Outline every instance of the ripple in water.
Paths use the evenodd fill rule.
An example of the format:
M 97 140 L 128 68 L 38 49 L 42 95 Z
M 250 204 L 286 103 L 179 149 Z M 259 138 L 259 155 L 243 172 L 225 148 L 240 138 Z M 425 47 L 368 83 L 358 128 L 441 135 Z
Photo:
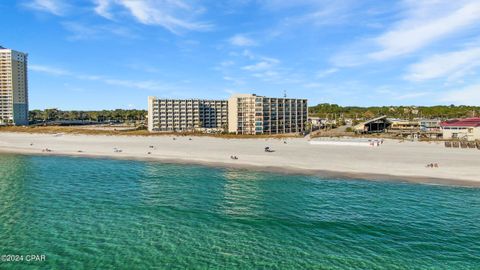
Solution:
M 0 268 L 23 269 L 30 266 L 48 269 L 139 269 L 160 268 L 177 269 L 192 268 L 257 269 L 261 268 L 308 269 L 480 269 L 480 189 L 369 181 L 358 181 L 253 172 L 239 170 L 133 161 L 55 157 L 0 155 L 0 254 L 46 254 L 46 262 L 0 263 Z

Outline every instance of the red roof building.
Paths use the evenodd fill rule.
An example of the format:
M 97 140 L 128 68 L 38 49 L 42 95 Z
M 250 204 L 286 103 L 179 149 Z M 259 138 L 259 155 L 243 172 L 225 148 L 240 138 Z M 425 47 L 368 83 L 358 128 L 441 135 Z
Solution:
M 445 121 L 440 124 L 443 132 L 443 139 L 461 139 L 471 141 L 480 140 L 480 118 L 478 117 L 476 118 L 470 118 L 450 120 Z
M 480 127 L 480 117 L 476 117 L 478 118 L 470 118 L 462 119 L 448 120 L 444 122 L 441 123 L 441 126 L 444 127 Z

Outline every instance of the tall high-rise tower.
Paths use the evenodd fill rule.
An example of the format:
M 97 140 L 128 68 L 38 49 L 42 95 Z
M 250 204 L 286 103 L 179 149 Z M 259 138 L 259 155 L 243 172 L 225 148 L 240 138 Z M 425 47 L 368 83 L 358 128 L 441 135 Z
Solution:
M 0 124 L 28 125 L 28 90 L 27 67 L 27 54 L 6 48 L 0 46 Z

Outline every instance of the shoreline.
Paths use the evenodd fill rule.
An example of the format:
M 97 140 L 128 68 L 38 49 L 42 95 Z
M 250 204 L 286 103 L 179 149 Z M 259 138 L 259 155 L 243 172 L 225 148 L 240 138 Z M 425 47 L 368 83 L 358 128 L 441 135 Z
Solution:
M 98 159 L 121 160 L 131 161 L 154 162 L 165 164 L 194 165 L 215 168 L 244 170 L 258 172 L 273 173 L 291 175 L 297 175 L 314 176 L 321 179 L 328 178 L 341 178 L 341 180 L 359 180 L 385 182 L 410 183 L 430 185 L 436 185 L 458 187 L 480 187 L 480 182 L 464 180 L 458 180 L 442 178 L 411 176 L 403 176 L 387 174 L 361 173 L 352 173 L 337 171 L 302 169 L 291 167 L 261 166 L 257 166 L 249 164 L 236 164 L 217 162 L 213 162 L 194 160 L 187 160 L 166 158 L 144 157 L 140 157 L 124 155 L 125 156 L 103 155 L 82 154 L 68 153 L 35 153 L 16 151 L 0 150 L 0 154 L 7 154 L 27 156 L 58 157 L 84 158 L 91 159 Z
M 157 138 L 122 137 L 89 135 L 66 135 L 58 136 L 34 134 L 25 134 L 20 136 L 16 134 L 0 133 L 0 153 L 46 156 L 67 156 L 71 157 L 134 160 L 178 164 L 197 165 L 221 168 L 229 168 L 278 173 L 316 176 L 322 178 L 336 178 L 380 181 L 389 182 L 399 182 L 468 187 L 480 187 L 480 179 L 474 177 L 470 174 L 455 178 L 449 168 L 416 168 L 412 171 L 408 170 L 411 165 L 408 159 L 400 158 L 394 163 L 388 160 L 392 153 L 379 148 L 320 145 L 311 146 L 308 140 L 295 138 L 287 139 L 288 143 L 284 144 L 276 138 L 268 139 L 262 138 L 250 140 L 244 140 L 209 138 L 195 138 L 189 142 L 188 137 L 180 138 L 176 136 Z M 438 156 L 438 152 L 448 152 L 445 148 L 425 143 L 407 143 L 404 148 L 399 142 L 388 141 L 388 148 L 398 156 L 404 155 L 400 150 L 414 146 L 421 148 L 424 153 L 414 153 L 416 158 L 432 154 Z M 468 160 L 471 164 L 465 167 L 475 175 L 477 166 L 480 165 L 480 152 L 466 151 L 461 153 L 458 149 L 455 153 L 465 161 L 460 160 L 461 166 Z M 279 152 L 266 154 L 258 150 L 266 143 Z M 231 149 L 238 151 L 239 160 L 230 160 L 228 154 Z M 120 153 L 112 152 L 113 145 L 117 145 L 126 151 Z M 52 148 L 53 152 L 41 153 L 44 148 Z M 394 170 L 403 167 L 407 175 Z M 368 156 L 374 157 L 378 155 L 377 160 L 368 160 Z M 148 149 L 149 144 L 155 144 L 155 149 Z M 73 149 L 85 149 L 81 154 Z M 392 170 L 384 168 L 391 165 Z M 30 146 L 30 141 L 34 142 L 34 146 Z M 147 155 L 147 151 L 152 151 L 151 155 Z M 430 154 L 427 150 L 435 152 Z M 461 155 L 468 152 L 467 156 Z M 457 156 L 453 156 L 453 161 Z

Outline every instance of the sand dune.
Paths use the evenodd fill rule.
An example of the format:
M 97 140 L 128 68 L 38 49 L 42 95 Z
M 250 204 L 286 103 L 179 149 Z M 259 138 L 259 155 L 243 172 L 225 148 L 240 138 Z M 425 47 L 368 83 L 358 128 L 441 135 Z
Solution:
M 278 139 L 225 139 L 206 137 L 179 137 L 163 136 L 145 137 L 31 134 L 23 133 L 0 133 L 0 151 L 26 154 L 63 155 L 141 159 L 148 159 L 172 162 L 194 163 L 221 166 L 228 166 L 311 174 L 325 175 L 329 176 L 336 175 L 358 178 L 414 181 L 432 183 L 480 186 L 480 151 L 476 149 L 446 149 L 441 143 L 402 142 L 387 139 L 381 147 L 369 147 L 350 145 L 312 144 L 306 139 L 286 139 L 286 143 Z M 438 163 L 440 168 L 426 168 L 427 163 Z M 263 150 L 267 145 L 276 152 L 268 153 Z M 238 160 L 231 160 L 232 155 L 238 156 Z M 52 152 L 41 152 L 48 147 Z

